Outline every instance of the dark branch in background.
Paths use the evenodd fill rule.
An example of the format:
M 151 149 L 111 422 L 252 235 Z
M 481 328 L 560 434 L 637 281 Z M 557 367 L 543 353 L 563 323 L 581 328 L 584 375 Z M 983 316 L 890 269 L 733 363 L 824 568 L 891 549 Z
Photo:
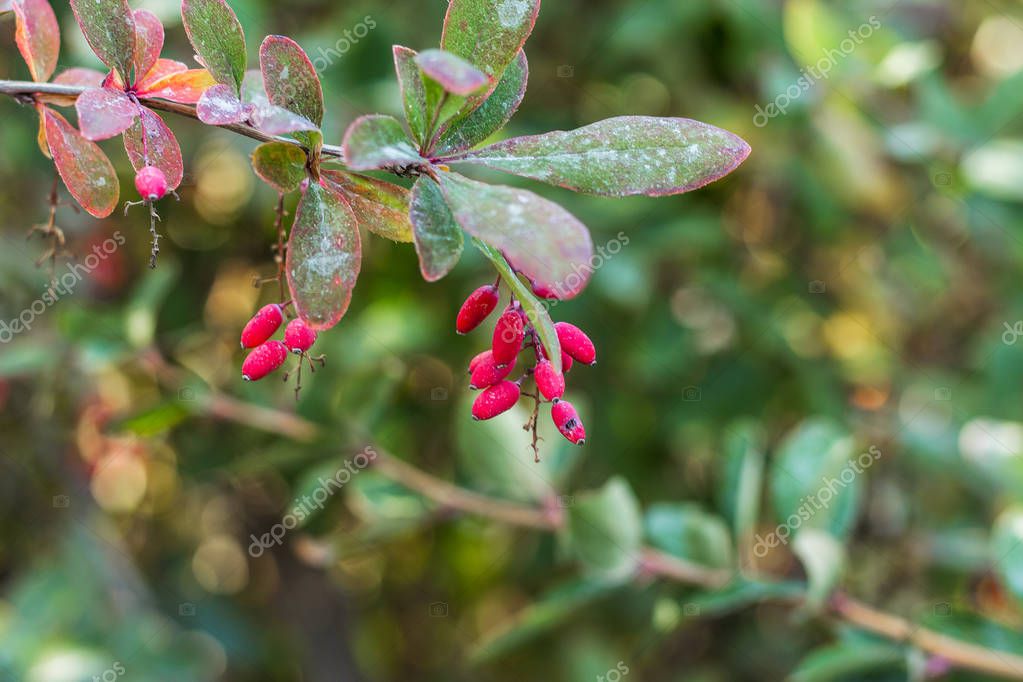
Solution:
M 0 94 L 8 95 L 19 100 L 32 99 L 60 105 L 70 105 L 85 91 L 92 88 L 49 83 L 40 83 L 25 81 L 0 80 Z M 306 147 L 293 139 L 285 137 L 268 135 L 251 126 L 242 124 L 232 124 L 217 127 L 263 142 L 271 141 L 294 145 L 309 153 Z M 163 111 L 198 120 L 195 106 L 156 99 L 144 99 L 146 106 L 152 109 Z M 321 152 L 325 157 L 343 158 L 341 146 L 323 145 Z
M 838 591 L 833 594 L 825 607 L 828 616 L 896 643 L 910 645 L 955 667 L 1010 679 L 1023 680 L 1023 656 L 1006 651 L 987 648 L 920 626 L 905 618 L 882 611 Z M 436 503 L 443 509 L 472 514 L 517 527 L 556 533 L 564 528 L 565 520 L 560 508 L 552 505 L 542 508 L 490 497 L 455 485 L 433 476 L 375 446 L 377 454 L 371 467 L 380 474 Z M 293 414 L 246 403 L 210 389 L 210 393 L 200 403 L 212 416 L 303 442 L 314 441 L 323 435 L 322 427 Z M 637 579 L 653 576 L 674 582 L 709 589 L 722 588 L 740 575 L 732 571 L 703 566 L 650 547 L 642 547 L 639 552 Z M 174 390 L 180 390 L 185 380 L 185 372 L 169 365 L 156 350 L 151 350 L 142 358 L 159 381 Z M 796 596 L 782 601 L 796 607 L 803 605 L 804 597 Z

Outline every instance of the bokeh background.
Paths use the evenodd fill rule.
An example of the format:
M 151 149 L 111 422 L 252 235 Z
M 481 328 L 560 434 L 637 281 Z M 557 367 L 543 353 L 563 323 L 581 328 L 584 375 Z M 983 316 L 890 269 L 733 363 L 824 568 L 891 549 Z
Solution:
M 57 220 L 79 256 L 119 231 L 127 242 L 0 351 L 0 677 L 18 681 L 137 680 L 782 680 L 804 665 L 802 679 L 920 679 L 943 668 L 914 651 L 777 603 L 652 582 L 580 591 L 575 567 L 556 538 L 449 513 L 364 470 L 278 545 L 253 558 L 248 545 L 369 442 L 444 479 L 513 500 L 562 499 L 622 476 L 645 508 L 665 503 L 687 510 L 680 553 L 719 555 L 736 493 L 726 466 L 733 434 L 761 434 L 768 481 L 779 454 L 815 461 L 814 438 L 791 433 L 835 434 L 883 454 L 857 481 L 857 500 L 839 532 L 847 548 L 843 587 L 865 601 L 991 647 L 1023 652 L 1023 576 L 1023 524 L 1015 504 L 1023 498 L 1023 210 L 1023 3 L 1012 1 L 565 0 L 546 2 L 527 48 L 531 71 L 526 101 L 504 134 L 531 134 L 624 114 L 692 117 L 732 130 L 750 142 L 754 153 L 736 173 L 700 191 L 674 198 L 607 200 L 531 185 L 584 220 L 597 243 L 628 242 L 595 273 L 586 294 L 551 311 L 590 332 L 601 362 L 569 374 L 569 392 L 588 428 L 584 449 L 547 438 L 544 465 L 533 466 L 520 414 L 496 424 L 471 424 L 464 366 L 486 344 L 487 331 L 459 338 L 452 321 L 463 296 L 494 276 L 479 254 L 468 251 L 453 273 L 437 284 L 421 281 L 413 248 L 364 235 L 365 260 L 350 313 L 318 343 L 328 366 L 304 377 L 300 402 L 279 380 L 242 384 L 237 333 L 254 310 L 277 293 L 252 287 L 253 277 L 273 274 L 273 195 L 248 169 L 251 141 L 183 119 L 168 119 L 183 144 L 187 177 L 179 202 L 162 202 L 166 238 L 157 271 L 148 271 L 148 226 L 141 211 L 99 222 L 62 205 Z M 439 41 L 444 1 L 233 0 L 254 52 L 261 36 L 279 32 L 296 38 L 313 58 L 343 46 L 322 71 L 330 143 L 361 113 L 401 111 L 389 51 L 394 42 L 422 49 Z M 33 265 L 46 246 L 24 234 L 44 219 L 54 170 L 36 148 L 33 110 L 0 100 L 0 320 L 11 320 L 43 293 L 49 274 Z M 95 65 L 64 0 L 54 0 L 63 31 L 62 66 Z M 168 57 L 190 57 L 176 2 L 140 2 L 166 20 Z M 9 15 L 0 20 L 0 78 L 26 79 Z M 765 575 L 800 581 L 800 562 L 784 547 L 753 563 Z M 771 492 L 754 500 L 760 533 L 775 525 Z M 829 75 L 800 86 L 801 69 L 831 54 Z M 122 172 L 122 197 L 131 194 L 128 162 L 114 141 L 103 144 Z M 755 119 L 772 102 L 787 111 Z M 984 680 L 972 672 L 945 679 Z

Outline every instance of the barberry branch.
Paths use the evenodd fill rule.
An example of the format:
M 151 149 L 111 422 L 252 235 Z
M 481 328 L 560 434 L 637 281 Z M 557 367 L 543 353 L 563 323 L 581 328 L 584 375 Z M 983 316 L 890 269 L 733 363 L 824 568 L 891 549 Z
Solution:
M 40 83 L 28 81 L 0 80 L 0 94 L 11 96 L 20 102 L 34 101 L 67 106 L 73 104 L 81 94 L 91 88 L 51 83 Z M 249 125 L 241 124 L 231 124 L 217 127 L 228 130 L 261 142 L 279 142 L 296 146 L 309 153 L 306 147 L 292 138 L 268 135 Z M 156 99 L 144 99 L 146 107 L 198 120 L 195 106 Z M 342 158 L 343 152 L 341 146 L 331 145 L 322 145 L 321 154 L 328 157 Z

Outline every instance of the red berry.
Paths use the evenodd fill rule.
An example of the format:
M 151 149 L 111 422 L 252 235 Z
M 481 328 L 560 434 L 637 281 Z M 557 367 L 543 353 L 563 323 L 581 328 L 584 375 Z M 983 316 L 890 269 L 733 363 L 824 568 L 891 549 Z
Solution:
M 503 367 L 498 367 L 493 358 L 492 351 L 487 351 L 486 356 L 479 360 L 471 372 L 470 385 L 470 389 L 477 389 L 489 387 L 502 381 L 510 374 L 515 364 L 514 360 Z
M 468 368 L 468 373 L 471 374 L 476 368 L 483 359 L 492 356 L 492 351 L 488 349 L 478 354 L 471 359 Z
M 317 340 L 317 332 L 308 327 L 301 319 L 297 318 L 288 323 L 285 331 L 284 342 L 286 346 L 292 353 L 299 354 L 308 351 Z
M 249 321 L 245 326 L 241 335 L 241 347 L 246 348 L 253 348 L 263 343 L 275 333 L 283 321 L 283 314 L 281 308 L 278 304 L 268 304 L 259 310 Z
M 459 310 L 456 320 L 456 329 L 459 334 L 465 334 L 473 330 L 487 318 L 495 308 L 499 301 L 498 287 L 491 285 L 487 285 L 478 288 L 469 295 Z
M 555 290 L 544 285 L 533 282 L 531 286 L 533 293 L 538 297 L 543 299 L 556 300 L 560 298 L 558 294 Z
M 521 314 L 516 310 L 509 308 L 499 318 L 494 331 L 492 345 L 493 359 L 499 365 L 512 364 L 521 349 L 524 337 L 524 322 Z
M 281 341 L 273 340 L 265 343 L 252 350 L 245 360 L 242 367 L 243 379 L 247 381 L 256 381 L 279 368 L 286 361 L 288 354 L 287 347 Z
M 158 168 L 154 166 L 145 166 L 137 172 L 135 179 L 135 183 L 137 190 L 142 198 L 147 201 L 155 201 L 161 199 L 167 194 L 168 188 L 168 183 L 165 174 Z
M 520 386 L 512 381 L 503 381 L 488 388 L 477 397 L 472 406 L 472 415 L 474 420 L 483 420 L 490 419 L 512 408 L 520 398 Z
M 542 395 L 549 400 L 561 399 L 565 391 L 565 379 L 563 374 L 557 371 L 553 364 L 548 359 L 541 359 L 536 366 L 534 372 L 537 387 Z
M 583 444 L 585 441 L 585 430 L 579 417 L 574 407 L 568 402 L 563 400 L 555 403 L 552 407 L 551 415 L 553 421 L 561 434 L 573 444 Z
M 562 368 L 563 373 L 567 374 L 570 370 L 574 362 L 571 356 L 570 356 L 565 352 L 561 350 Z
M 584 332 L 577 327 L 565 322 L 559 322 L 554 325 L 563 351 L 579 362 L 589 365 L 595 364 L 596 358 L 596 353 L 594 344 Z

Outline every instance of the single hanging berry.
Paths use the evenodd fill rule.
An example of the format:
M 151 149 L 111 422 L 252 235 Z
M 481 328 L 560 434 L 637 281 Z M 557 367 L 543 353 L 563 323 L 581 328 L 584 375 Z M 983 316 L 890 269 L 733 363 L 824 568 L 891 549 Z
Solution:
M 520 388 L 517 383 L 509 381 L 503 381 L 488 388 L 477 397 L 472 406 L 472 415 L 474 420 L 485 420 L 490 419 L 512 408 L 520 398 Z
M 561 398 L 565 391 L 565 379 L 562 373 L 557 371 L 553 364 L 545 358 L 537 363 L 534 370 L 534 375 L 537 387 L 542 395 L 548 400 L 557 400 Z
M 498 366 L 495 361 L 491 351 L 487 351 L 485 357 L 481 358 L 476 364 L 471 373 L 470 384 L 470 389 L 479 389 L 488 387 L 498 383 L 505 379 L 511 372 L 514 367 L 515 363 L 514 359 L 506 365 L 502 366 Z
M 588 365 L 593 365 L 596 361 L 596 353 L 594 344 L 584 332 L 577 327 L 566 322 L 556 322 L 555 327 L 562 350 L 576 360 Z
M 286 361 L 288 354 L 287 347 L 281 341 L 271 340 L 257 347 L 248 355 L 243 363 L 242 369 L 243 379 L 247 381 L 257 381 L 279 368 Z
M 303 353 L 309 350 L 317 340 L 317 332 L 308 327 L 300 318 L 296 318 L 287 325 L 285 332 L 284 342 L 286 346 L 292 353 L 299 354 Z
M 267 341 L 277 330 L 283 321 L 283 313 L 279 304 L 268 304 L 260 309 L 249 321 L 245 326 L 241 335 L 241 348 L 253 348 Z
M 499 303 L 499 294 L 498 287 L 494 285 L 487 285 L 478 288 L 469 295 L 459 310 L 456 320 L 456 329 L 459 334 L 465 334 L 473 330 L 487 318 Z
M 561 434 L 572 443 L 582 445 L 585 441 L 585 430 L 579 417 L 574 407 L 569 402 L 562 400 L 555 403 L 552 407 L 551 414 L 553 422 Z
M 135 179 L 136 188 L 143 200 L 151 202 L 161 199 L 167 194 L 168 188 L 168 183 L 165 175 L 162 170 L 154 166 L 145 166 L 137 172 Z
M 492 345 L 493 358 L 496 364 L 501 366 L 513 363 L 521 349 L 524 337 L 524 322 L 521 314 L 510 307 L 499 318 L 494 331 Z

